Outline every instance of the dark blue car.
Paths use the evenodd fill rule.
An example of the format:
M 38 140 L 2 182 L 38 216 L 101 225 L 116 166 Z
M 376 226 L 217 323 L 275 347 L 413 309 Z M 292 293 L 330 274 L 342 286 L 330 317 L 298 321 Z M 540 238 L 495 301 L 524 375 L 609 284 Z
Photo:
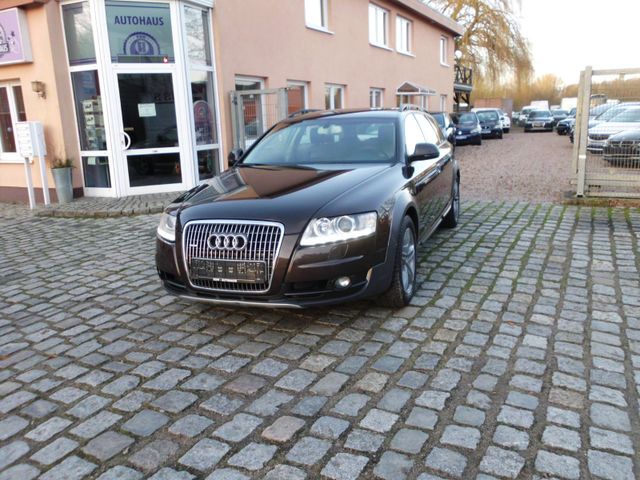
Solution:
M 482 141 L 482 132 L 478 116 L 473 112 L 458 113 L 454 118 L 454 122 L 456 123 L 455 136 L 456 145 L 472 144 L 473 145 L 481 145 Z

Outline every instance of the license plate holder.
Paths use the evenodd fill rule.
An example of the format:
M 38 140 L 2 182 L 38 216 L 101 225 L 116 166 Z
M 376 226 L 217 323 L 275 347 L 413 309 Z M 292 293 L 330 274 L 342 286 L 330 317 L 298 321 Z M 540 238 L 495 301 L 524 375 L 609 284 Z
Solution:
M 246 283 L 251 284 L 266 283 L 266 262 L 260 261 L 212 260 L 214 259 L 192 259 L 190 262 L 190 275 L 193 280 L 205 280 L 238 283 Z
M 544 122 L 535 122 L 534 125 L 534 127 L 544 127 Z

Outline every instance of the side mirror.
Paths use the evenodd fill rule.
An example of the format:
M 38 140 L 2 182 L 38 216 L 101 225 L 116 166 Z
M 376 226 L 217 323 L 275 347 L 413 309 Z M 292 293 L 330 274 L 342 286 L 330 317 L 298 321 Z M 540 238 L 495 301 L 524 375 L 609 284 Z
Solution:
M 235 166 L 239 161 L 244 153 L 242 149 L 238 148 L 239 149 L 235 149 L 231 150 L 227 157 L 228 161 L 229 167 Z
M 416 145 L 415 150 L 413 154 L 409 156 L 409 162 L 411 163 L 417 161 L 434 159 L 439 157 L 440 153 L 439 148 L 435 145 L 431 143 L 420 143 Z

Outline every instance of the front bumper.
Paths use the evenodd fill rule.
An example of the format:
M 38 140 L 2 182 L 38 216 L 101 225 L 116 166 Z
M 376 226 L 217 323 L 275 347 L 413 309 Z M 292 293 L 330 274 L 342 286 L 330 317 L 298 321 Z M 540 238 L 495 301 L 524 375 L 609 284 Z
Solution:
M 188 300 L 222 305 L 279 308 L 302 308 L 336 304 L 376 295 L 385 291 L 390 283 L 391 275 L 387 272 L 386 249 L 377 250 L 375 236 L 346 243 L 302 248 L 297 247 L 298 235 L 285 235 L 279 257 L 275 263 L 273 278 L 268 290 L 264 293 L 255 293 L 243 291 L 212 291 L 192 286 L 189 281 L 179 249 L 173 244 L 168 243 L 158 238 L 156 242 L 156 264 L 159 276 L 166 290 L 172 294 Z M 341 277 L 350 277 L 351 285 L 346 288 L 338 288 L 335 281 Z
M 591 153 L 598 154 L 602 154 L 605 146 L 606 140 L 597 140 L 590 138 L 588 138 L 587 150 Z
M 489 127 L 483 127 L 481 132 L 482 138 L 486 138 L 500 136 L 503 132 L 502 128 L 499 124 L 495 126 Z
M 525 129 L 532 131 L 538 130 L 542 130 L 546 131 L 553 130 L 554 124 L 554 122 L 527 122 L 525 125 Z

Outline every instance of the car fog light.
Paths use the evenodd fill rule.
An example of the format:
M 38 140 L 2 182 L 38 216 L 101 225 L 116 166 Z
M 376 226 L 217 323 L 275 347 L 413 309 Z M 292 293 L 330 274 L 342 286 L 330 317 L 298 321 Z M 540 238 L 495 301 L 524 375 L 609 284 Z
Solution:
M 336 288 L 340 289 L 344 289 L 348 288 L 351 284 L 351 279 L 348 277 L 339 277 L 335 282 L 335 284 Z

